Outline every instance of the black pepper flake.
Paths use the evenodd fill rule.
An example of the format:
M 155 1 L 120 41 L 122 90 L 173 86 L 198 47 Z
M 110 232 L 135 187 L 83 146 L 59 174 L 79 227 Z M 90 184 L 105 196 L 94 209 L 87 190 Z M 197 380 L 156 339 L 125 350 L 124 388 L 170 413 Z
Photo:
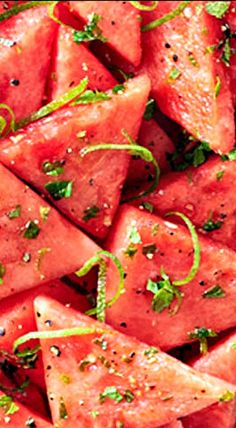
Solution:
M 51 327 L 53 323 L 51 320 L 47 320 L 46 319 L 45 324 L 47 327 Z
M 126 328 L 127 328 L 127 326 L 126 322 L 121 322 L 120 325 L 121 327 Z
M 16 87 L 20 85 L 20 80 L 16 79 L 12 79 L 10 82 L 11 87 L 12 86 L 16 86 Z
M 5 336 L 6 332 L 5 328 L 4 327 L 0 327 L 0 335 L 1 337 Z
M 205 282 L 206 281 L 203 280 L 199 281 L 199 284 L 202 286 L 206 285 L 205 284 Z
M 60 357 L 61 353 L 61 352 L 58 346 L 54 346 L 54 345 L 50 347 L 50 352 L 54 355 L 58 357 Z
M 46 368 L 46 370 L 51 370 L 52 368 L 49 364 Z
M 37 317 L 41 317 L 41 314 L 38 312 L 36 313 Z
M 174 62 L 178 62 L 178 57 L 175 53 L 173 56 L 173 60 Z
M 167 48 L 167 49 L 171 48 L 171 46 L 168 42 L 166 43 L 165 44 L 165 48 Z
M 26 422 L 25 426 L 28 428 L 37 428 L 37 426 L 34 419 L 31 417 L 30 416 Z

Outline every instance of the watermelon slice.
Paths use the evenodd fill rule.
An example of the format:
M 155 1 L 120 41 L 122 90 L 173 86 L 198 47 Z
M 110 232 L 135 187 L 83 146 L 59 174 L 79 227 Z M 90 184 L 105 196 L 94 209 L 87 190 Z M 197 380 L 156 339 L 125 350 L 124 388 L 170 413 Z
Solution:
M 38 415 L 30 409 L 18 402 L 14 402 L 11 398 L 4 393 L 0 391 L 0 403 L 2 403 L 0 407 L 0 422 L 2 427 L 22 428 L 24 427 L 29 428 L 33 427 L 42 428 L 53 428 L 52 424 L 45 419 Z
M 235 192 L 232 191 L 236 178 L 236 161 L 227 161 L 223 162 L 216 157 L 209 160 L 204 164 L 197 168 L 190 168 L 183 172 L 173 172 L 162 178 L 159 183 L 158 188 L 149 196 L 144 200 L 152 204 L 155 209 L 159 214 L 163 215 L 170 211 L 175 210 L 182 212 L 189 217 L 202 233 L 224 245 L 226 245 L 236 250 L 235 232 L 236 228 L 235 214 L 236 198 Z M 204 226 L 211 217 L 215 223 L 216 227 L 209 231 L 204 231 Z M 173 218 L 174 222 L 177 219 Z
M 93 90 L 97 90 L 104 91 L 113 87 L 116 85 L 116 81 L 109 72 L 86 47 L 82 44 L 79 45 L 74 42 L 71 30 L 62 26 L 59 29 L 57 44 L 55 50 L 54 59 L 51 72 L 51 92 L 50 99 L 56 99 L 73 87 L 79 84 L 82 79 L 87 76 L 89 80 L 88 87 Z
M 209 350 L 208 354 L 192 362 L 191 366 L 201 372 L 207 373 L 232 383 L 236 385 L 235 365 L 236 367 L 236 349 L 233 348 L 236 342 L 236 335 L 234 331 L 232 334 L 217 344 Z M 222 403 L 216 404 L 207 409 L 205 409 L 190 416 L 183 420 L 184 427 L 189 428 L 213 428 L 234 428 L 236 420 L 236 402 L 234 400 L 228 403 Z
M 208 14 L 205 10 L 205 2 L 191 2 L 181 15 L 157 28 L 143 33 L 143 60 L 141 68 L 147 72 L 152 82 L 152 93 L 162 111 L 168 116 L 181 125 L 196 138 L 208 142 L 213 150 L 218 153 L 225 153 L 233 148 L 235 135 L 234 124 L 234 112 L 228 75 L 224 64 L 219 58 L 220 54 L 218 50 L 208 53 L 209 46 L 218 45 L 222 36 L 220 20 Z M 154 11 L 143 15 L 143 21 L 144 25 L 159 18 L 176 9 L 181 2 L 173 1 L 162 1 Z
M 47 7 L 41 7 L 25 11 L 5 21 L 0 24 L 1 39 L 0 48 L 0 67 L 1 71 L 0 80 L 0 103 L 5 103 L 13 109 L 17 120 L 22 119 L 38 109 L 42 104 L 49 66 L 52 45 L 56 32 L 57 26 L 53 20 L 48 17 Z M 6 110 L 1 110 L 2 116 Z
M 1 202 L 0 233 L 0 269 L 1 275 L 0 299 L 50 280 L 75 271 L 89 258 L 95 254 L 98 249 L 97 245 L 63 218 L 43 200 L 15 177 L 1 165 L 0 168 L 0 186 Z M 82 252 L 77 249 L 83 248 Z
M 102 34 L 107 40 L 107 44 L 116 52 L 127 61 L 137 66 L 139 65 L 141 58 L 141 43 L 140 20 L 140 15 L 137 9 L 127 2 L 113 1 L 112 3 L 109 1 L 86 1 L 78 2 L 70 1 L 70 11 L 82 19 L 86 24 L 93 14 L 97 14 L 101 18 L 98 25 L 102 32 Z
M 169 170 L 169 166 L 166 155 L 168 153 L 172 153 L 174 150 L 174 144 L 163 130 L 159 126 L 153 119 L 149 121 L 143 120 L 140 130 L 138 142 L 145 147 L 151 151 L 158 162 L 161 172 L 165 172 Z M 153 180 L 154 169 L 153 169 L 152 165 L 148 164 L 142 160 L 135 158 L 131 160 L 126 184 L 130 187 L 139 181 L 148 181 Z
M 189 283 L 181 287 L 184 296 L 181 307 L 175 316 L 171 316 L 168 308 L 159 313 L 152 310 L 152 301 L 154 294 L 147 290 L 147 280 L 160 281 L 160 273 L 162 267 L 172 282 L 186 277 L 192 265 L 193 253 L 193 247 L 189 232 L 184 227 L 173 224 L 158 217 L 132 207 L 125 206 L 118 214 L 116 223 L 113 228 L 106 247 L 120 259 L 126 274 L 125 285 L 126 292 L 119 299 L 107 312 L 107 319 L 110 324 L 121 331 L 134 336 L 143 341 L 152 345 L 158 345 L 163 349 L 169 349 L 189 341 L 189 334 L 197 327 L 202 327 L 216 331 L 222 330 L 234 325 L 236 321 L 235 281 L 236 275 L 236 257 L 234 252 L 220 246 L 204 237 L 200 238 L 201 254 L 201 263 L 196 277 Z M 115 268 L 111 264 L 107 284 L 107 295 L 108 301 L 115 293 L 118 280 Z M 204 297 L 203 293 L 217 285 L 221 286 L 226 297 L 215 299 Z M 175 309 L 175 301 L 170 308 Z
M 103 238 L 106 234 L 111 223 L 119 202 L 120 193 L 127 171 L 130 157 L 126 152 L 98 151 L 81 158 L 80 150 L 89 144 L 114 143 L 119 144 L 128 142 L 122 134 L 123 127 L 135 139 L 138 133 L 140 124 L 144 111 L 150 87 L 149 79 L 145 76 L 128 81 L 125 91 L 121 94 L 113 94 L 110 100 L 83 106 L 75 106 L 62 109 L 48 117 L 28 126 L 17 133 L 2 141 L 0 159 L 16 173 L 48 196 L 51 196 L 44 186 L 54 182 L 68 182 L 73 186 L 70 198 L 60 198 L 57 193 L 52 199 L 56 206 L 71 219 L 93 235 Z M 61 173 L 59 177 L 45 174 L 44 165 L 48 163 L 59 163 Z
M 49 331 L 74 327 L 90 328 L 98 330 L 88 335 L 45 340 L 41 340 L 44 364 L 46 371 L 46 377 L 47 389 L 54 423 L 59 423 L 63 426 L 70 427 L 75 426 L 88 428 L 105 426 L 110 428 L 116 426 L 144 428 L 158 427 L 173 420 L 176 416 L 180 417 L 215 402 L 231 385 L 194 371 L 170 356 L 128 337 L 73 310 L 65 308 L 57 302 L 45 297 L 38 297 L 35 302 L 38 330 Z M 51 328 L 45 321 L 51 319 Z

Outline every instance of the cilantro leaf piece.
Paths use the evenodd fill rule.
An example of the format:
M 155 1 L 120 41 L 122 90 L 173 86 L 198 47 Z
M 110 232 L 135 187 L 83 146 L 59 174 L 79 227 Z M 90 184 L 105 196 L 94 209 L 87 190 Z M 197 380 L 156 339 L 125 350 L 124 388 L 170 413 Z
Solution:
M 202 353 L 206 353 L 208 349 L 207 338 L 213 337 L 217 337 L 218 334 L 213 330 L 212 329 L 208 329 L 204 327 L 198 328 L 200 327 L 196 327 L 192 332 L 188 333 L 189 340 L 190 339 L 195 339 L 199 340 L 200 344 L 200 352 Z
M 35 221 L 29 221 L 26 226 L 24 234 L 24 238 L 29 239 L 36 239 L 40 232 L 40 228 L 39 227 L 36 223 Z
M 220 285 L 216 285 L 206 290 L 202 293 L 202 296 L 205 298 L 220 298 L 225 297 L 226 294 L 222 287 Z
M 168 81 L 172 81 L 178 79 L 181 75 L 182 74 L 180 70 L 175 67 L 170 71 L 168 78 Z
M 59 404 L 59 414 L 60 420 L 64 420 L 68 419 L 68 414 L 65 403 L 64 404 L 64 400 L 63 397 L 60 397 Z
M 90 207 L 85 209 L 84 212 L 83 221 L 87 222 L 91 219 L 97 216 L 97 215 L 100 211 L 100 209 L 95 205 L 94 205 Z
M 125 86 L 122 84 L 117 84 L 117 85 L 113 87 L 112 92 L 115 94 L 123 93 L 125 90 Z
M 76 100 L 72 103 L 72 105 L 87 104 L 89 104 L 107 100 L 109 100 L 112 98 L 105 92 L 104 92 L 96 90 L 95 91 L 91 90 L 87 90 Z
M 221 80 L 219 76 L 217 74 L 216 78 L 216 82 L 215 86 L 214 91 L 215 98 L 217 98 L 220 92 L 221 88 Z
M 235 393 L 231 391 L 227 390 L 219 399 L 219 402 L 227 402 L 232 401 L 235 397 Z
M 3 283 L 3 277 L 5 276 L 6 270 L 5 266 L 0 262 L 0 285 L 4 284 Z
M 18 205 L 15 207 L 16 208 L 12 210 L 7 213 L 7 215 L 10 220 L 18 218 L 21 216 L 21 205 Z
M 222 227 L 223 223 L 224 222 L 219 220 L 217 221 L 212 220 L 212 219 L 211 215 L 210 218 L 203 224 L 202 229 L 207 232 L 209 232 L 220 229 Z
M 45 186 L 45 188 L 49 193 L 53 199 L 57 201 L 63 198 L 67 198 L 71 197 L 73 189 L 73 182 L 71 181 L 55 181 L 53 182 L 48 182 Z
M 42 171 L 43 169 L 44 174 L 51 176 L 58 176 L 63 173 L 64 173 L 64 167 L 63 169 L 64 161 L 60 161 L 58 160 L 53 162 L 48 161 L 44 162 L 42 166 Z
M 220 19 L 225 15 L 229 8 L 230 4 L 230 2 L 228 1 L 217 1 L 213 2 L 208 2 L 205 7 L 206 7 L 206 11 L 211 15 L 216 17 L 216 18 Z
M 1 396 L 0 397 L 0 407 L 3 408 L 5 415 L 11 415 L 15 413 L 19 410 L 19 408 L 13 401 L 12 397 L 11 397 L 7 395 L 3 395 Z
M 156 103 L 154 99 L 152 98 L 150 98 L 147 102 L 144 114 L 144 118 L 146 121 L 150 121 L 153 117 L 155 112 L 156 107 Z
M 89 18 L 89 19 L 88 23 L 84 26 L 84 31 L 79 31 L 75 30 L 73 34 L 73 38 L 75 42 L 79 44 L 83 42 L 87 42 L 91 41 L 98 40 L 104 43 L 107 42 L 107 38 L 103 37 L 102 31 L 99 27 L 98 24 L 102 17 L 95 13 L 93 13 Z
M 222 155 L 221 158 L 223 161 L 228 161 L 226 160 L 232 161 L 236 160 L 236 148 L 232 149 L 227 155 Z
M 155 282 L 149 279 L 146 286 L 146 289 L 154 294 L 152 301 L 152 308 L 154 312 L 160 313 L 165 309 L 169 308 L 175 297 L 178 299 L 178 304 L 173 313 L 175 315 L 181 304 L 181 294 L 177 288 L 171 283 L 169 278 L 162 269 L 161 276 L 162 280 Z
M 101 403 L 104 403 L 107 398 L 108 398 L 115 401 L 119 403 L 120 402 L 123 400 L 123 396 L 120 393 L 115 386 L 108 386 L 110 387 L 106 387 L 103 393 L 100 394 L 99 399 Z

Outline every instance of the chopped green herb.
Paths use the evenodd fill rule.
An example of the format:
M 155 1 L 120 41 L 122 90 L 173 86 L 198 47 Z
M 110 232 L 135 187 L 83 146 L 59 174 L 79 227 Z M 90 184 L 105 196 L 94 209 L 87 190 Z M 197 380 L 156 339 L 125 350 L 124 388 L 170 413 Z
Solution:
M 82 219 L 83 219 L 83 221 L 87 222 L 91 219 L 94 218 L 99 214 L 100 210 L 96 205 L 94 205 L 84 210 L 84 215 Z
M 219 220 L 217 221 L 213 221 L 212 218 L 212 214 L 207 221 L 203 224 L 202 229 L 207 232 L 209 232 L 220 229 L 222 227 L 223 223 L 224 222 Z
M 216 174 L 216 178 L 218 182 L 219 181 L 223 178 L 225 171 L 220 171 Z
M 151 243 L 153 244 L 147 244 L 142 247 L 142 254 L 146 256 L 148 259 L 152 259 L 154 255 L 157 250 L 157 248 L 155 243 Z
M 204 327 L 198 328 L 200 327 L 196 327 L 193 331 L 188 334 L 189 339 L 198 339 L 200 342 L 200 352 L 202 353 L 206 353 L 208 350 L 207 338 L 213 337 L 217 337 L 217 333 L 213 330 L 211 329 L 207 329 Z
M 230 40 L 229 38 L 226 38 L 224 42 L 223 50 L 221 58 L 224 63 L 226 66 L 230 66 L 231 53 Z
M 17 205 L 16 208 L 10 211 L 9 211 L 7 215 L 10 220 L 18 218 L 21 216 L 21 205 Z
M 96 90 L 95 91 L 91 90 L 87 90 L 78 98 L 71 104 L 73 105 L 84 104 L 88 104 L 95 103 L 111 99 L 110 95 L 109 95 L 105 92 L 103 92 Z
M 161 313 L 164 309 L 169 308 L 175 297 L 178 299 L 178 309 L 181 303 L 181 294 L 177 288 L 171 284 L 168 276 L 162 270 L 161 275 L 162 280 L 155 282 L 149 279 L 147 283 L 146 289 L 154 294 L 152 301 L 152 310 L 158 313 Z
M 38 359 L 38 353 L 41 348 L 39 345 L 33 348 L 29 348 L 27 347 L 20 351 L 16 352 L 17 362 L 19 365 L 26 369 L 35 368 L 36 363 Z
M 97 338 L 93 340 L 93 343 L 101 347 L 102 350 L 106 351 L 108 346 L 108 345 L 107 341 L 102 338 Z
M 62 161 L 56 160 L 58 161 L 51 162 L 47 161 L 43 163 L 42 168 L 43 172 L 47 175 L 52 176 L 59 176 L 59 175 L 64 173 L 64 169 L 63 164 L 64 166 L 64 161 Z
M 127 257 L 131 257 L 129 258 L 135 257 L 133 256 L 137 253 L 138 249 L 135 245 L 135 244 L 130 243 L 124 252 L 124 255 Z
M 181 75 L 182 74 L 180 70 L 175 67 L 174 67 L 169 74 L 168 79 L 168 81 L 172 81 L 178 79 Z
M 211 2 L 207 3 L 205 7 L 207 12 L 211 15 L 216 17 L 217 18 L 221 19 L 226 13 L 228 11 L 230 4 L 230 2 L 228 1 L 214 1 L 216 2 Z
M 152 236 L 156 236 L 158 232 L 159 228 L 159 224 L 154 224 L 152 227 Z
M 99 415 L 99 411 L 93 410 L 95 411 L 91 411 L 91 415 L 95 420 Z
M 45 256 L 45 255 L 51 251 L 51 248 L 45 247 L 38 250 L 38 257 L 37 261 L 36 266 L 37 271 L 39 272 L 42 279 L 44 279 L 45 275 L 41 273 L 42 263 Z
M 151 213 L 153 213 L 154 209 L 154 207 L 151 203 L 147 202 L 143 202 L 140 206 L 140 208 L 144 208 L 146 210 Z
M 119 403 L 120 402 L 123 400 L 123 396 L 120 393 L 115 386 L 109 386 L 111 387 L 106 387 L 103 393 L 100 394 L 99 399 L 101 403 L 104 403 L 106 400 L 108 398 L 115 401 Z
M 193 55 L 193 54 L 190 53 L 188 56 L 188 58 L 192 65 L 196 67 L 199 67 L 199 64 Z
M 73 182 L 71 181 L 55 181 L 53 182 L 48 182 L 45 186 L 45 188 L 49 193 L 53 199 L 57 201 L 63 198 L 70 198 L 72 194 L 73 186 Z
M 223 161 L 230 160 L 228 161 L 232 161 L 236 160 L 236 148 L 232 149 L 227 155 L 222 155 L 221 158 Z
M 12 397 L 6 395 L 2 395 L 1 397 L 0 395 L 0 407 L 3 408 L 5 415 L 11 415 L 15 413 L 19 410 L 19 408 L 13 401 Z
M 235 393 L 228 390 L 219 398 L 219 402 L 227 402 L 232 401 L 235 397 Z
M 182 171 L 191 166 L 197 167 L 204 163 L 208 158 L 211 151 L 208 143 L 204 142 L 199 143 L 199 144 L 191 149 L 192 150 L 186 151 L 186 149 L 188 144 L 192 144 L 192 138 L 184 135 L 183 139 L 176 149 L 174 153 L 167 154 L 167 158 L 170 164 L 171 168 L 175 171 Z
M 202 295 L 205 298 L 220 298 L 225 297 L 225 292 L 220 285 L 216 285 L 203 292 Z
M 148 348 L 148 349 L 144 351 L 144 355 L 149 358 L 149 357 L 153 358 L 151 357 L 155 356 L 158 352 L 159 354 L 159 350 L 158 349 L 154 347 L 152 347 Z
M 217 45 L 209 45 L 211 46 L 207 46 L 205 50 L 205 54 L 210 54 L 214 52 L 217 48 Z
M 4 284 L 3 283 L 3 279 L 6 273 L 6 269 L 4 265 L 0 262 L 0 285 Z
M 177 7 L 177 8 L 162 17 L 155 20 L 141 27 L 141 31 L 144 32 L 154 29 L 162 25 L 180 15 L 184 10 L 191 2 L 192 1 L 182 1 Z
M 135 222 L 131 224 L 131 225 L 128 229 L 128 238 L 130 243 L 135 244 L 141 244 L 142 242 L 142 240 L 139 232 L 136 225 L 136 222 Z
M 70 384 L 71 382 L 71 380 L 69 376 L 65 374 L 62 374 L 60 377 L 60 381 L 61 379 L 62 383 L 66 384 Z
M 61 396 L 60 398 L 59 405 L 59 414 L 60 420 L 63 420 L 68 419 L 68 414 L 65 403 L 64 404 L 64 400 Z
M 29 239 L 36 239 L 38 236 L 40 232 L 40 229 L 38 225 L 35 221 L 29 221 L 25 227 L 24 238 Z
M 79 31 L 75 30 L 73 33 L 73 38 L 75 42 L 79 44 L 83 42 L 88 42 L 96 40 L 98 40 L 104 43 L 107 42 L 107 38 L 103 37 L 102 31 L 99 27 L 98 24 L 102 17 L 95 13 L 94 13 L 90 15 L 88 22 L 84 27 L 84 31 Z
M 117 84 L 117 85 L 113 87 L 112 92 L 115 94 L 123 93 L 125 90 L 125 86 L 122 84 Z
M 131 403 L 134 399 L 134 395 L 130 390 L 126 390 L 124 393 L 124 399 L 129 403 Z
M 150 98 L 147 102 L 144 114 L 144 118 L 146 121 L 150 121 L 153 117 L 156 109 L 156 103 L 154 99 L 152 98 Z
M 48 206 L 40 206 L 39 210 L 41 219 L 44 221 L 42 222 L 46 222 L 48 220 L 49 214 L 51 210 L 52 209 Z
M 214 92 L 215 98 L 218 97 L 219 94 L 221 89 L 221 80 L 219 76 L 217 74 L 216 78 L 216 82 Z

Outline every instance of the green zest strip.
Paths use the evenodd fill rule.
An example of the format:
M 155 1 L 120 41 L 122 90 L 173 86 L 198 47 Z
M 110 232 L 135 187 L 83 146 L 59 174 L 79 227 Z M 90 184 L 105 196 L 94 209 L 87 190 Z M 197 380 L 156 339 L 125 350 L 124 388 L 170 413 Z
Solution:
M 59 330 L 47 331 L 37 331 L 28 333 L 20 337 L 15 341 L 13 345 L 13 349 L 14 353 L 16 352 L 18 347 L 23 344 L 33 339 L 50 339 L 68 337 L 75 336 L 92 334 L 96 332 L 97 333 L 103 333 L 103 331 L 98 329 L 93 328 L 75 327 L 73 328 L 63 329 Z
M 19 5 L 13 6 L 12 8 L 1 14 L 0 15 L 0 22 L 12 17 L 12 16 L 16 15 L 21 12 L 35 7 L 40 7 L 40 6 L 53 4 L 56 2 L 54 1 L 43 1 L 39 0 L 41 1 L 30 1 L 26 3 Z
M 191 2 L 192 1 L 184 1 L 180 3 L 178 7 L 169 13 L 164 16 L 149 23 L 141 27 L 141 31 L 144 32 L 154 29 L 168 22 L 181 14 L 184 10 Z
M 60 97 L 58 99 L 51 102 L 41 108 L 36 112 L 32 114 L 24 119 L 18 122 L 15 127 L 15 131 L 22 127 L 27 125 L 32 122 L 36 121 L 48 115 L 62 107 L 67 104 L 73 100 L 86 90 L 88 83 L 88 78 L 83 78 L 77 86 Z
M 200 247 L 199 240 L 195 227 L 191 221 L 183 214 L 179 212 L 171 212 L 166 215 L 170 216 L 174 215 L 179 217 L 184 221 L 188 228 L 190 232 L 193 244 L 194 255 L 193 258 L 193 263 L 191 269 L 189 273 L 186 277 L 181 280 L 174 281 L 171 283 L 175 286 L 181 286 L 187 284 L 193 280 L 197 273 L 200 265 Z
M 122 150 L 120 151 L 128 150 L 132 156 L 134 155 L 138 156 L 142 159 L 150 163 L 152 163 L 155 169 L 155 175 L 154 180 L 151 186 L 146 190 L 141 193 L 126 200 L 121 201 L 124 202 L 129 202 L 143 197 L 148 195 L 154 191 L 158 185 L 160 173 L 160 169 L 158 164 L 156 160 L 151 151 L 144 147 L 137 144 L 132 141 L 130 144 L 102 144 L 84 147 L 80 152 L 81 158 L 88 154 L 100 150 Z
M 2 109 L 7 111 L 10 115 L 11 117 L 9 125 L 9 131 L 14 131 L 15 129 L 15 115 L 11 107 L 6 104 L 2 103 L 0 103 L 0 110 Z M 3 116 L 0 116 L 0 137 L 5 136 L 8 133 L 6 132 L 4 136 L 4 129 L 5 130 L 7 126 L 7 122 Z
M 105 321 L 105 308 L 110 307 L 114 304 L 125 291 L 124 282 L 124 271 L 122 266 L 119 260 L 116 256 L 111 253 L 107 251 L 98 251 L 97 255 L 88 260 L 80 270 L 74 273 L 79 277 L 84 277 L 95 265 L 99 265 L 98 285 L 97 296 L 97 306 L 86 313 L 88 315 L 97 315 L 99 321 Z M 105 267 L 103 256 L 108 258 L 112 260 L 116 266 L 118 270 L 119 274 L 119 282 L 117 291 L 113 298 L 106 303 L 106 272 L 107 266 Z
M 158 5 L 159 1 L 153 1 L 152 4 L 148 5 L 143 4 L 138 1 L 130 1 L 130 4 L 137 9 L 143 11 L 151 11 L 155 10 Z

